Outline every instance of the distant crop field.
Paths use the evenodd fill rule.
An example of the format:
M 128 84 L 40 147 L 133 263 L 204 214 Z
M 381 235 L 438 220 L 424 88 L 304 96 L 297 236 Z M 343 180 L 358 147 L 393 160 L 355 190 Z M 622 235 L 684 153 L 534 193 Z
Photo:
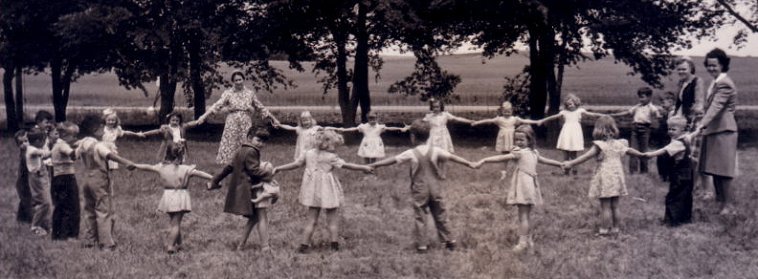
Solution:
M 535 249 L 522 255 L 510 251 L 517 239 L 517 209 L 504 203 L 507 184 L 499 179 L 502 164 L 490 164 L 477 171 L 451 165 L 444 191 L 451 226 L 459 243 L 459 250 L 447 252 L 428 231 L 433 243 L 429 254 L 415 254 L 412 238 L 413 217 L 409 194 L 408 165 L 378 169 L 378 179 L 367 178 L 360 172 L 335 170 L 344 188 L 346 203 L 339 211 L 341 227 L 341 252 L 329 252 L 326 227 L 320 222 L 314 236 L 315 251 L 304 255 L 295 253 L 306 217 L 306 209 L 297 202 L 303 169 L 277 174 L 282 190 L 281 200 L 269 211 L 272 253 L 261 252 L 257 231 L 252 233 L 247 250 L 232 251 L 244 225 L 244 218 L 223 213 L 223 203 L 227 189 L 209 192 L 198 179 L 190 183 L 193 211 L 185 216 L 183 224 L 184 250 L 174 255 L 165 254 L 163 246 L 169 217 L 155 211 L 162 192 L 155 174 L 117 170 L 113 176 L 115 192 L 114 200 L 117 216 L 115 239 L 119 245 L 115 253 L 80 247 L 83 242 L 74 240 L 60 242 L 33 236 L 27 226 L 15 222 L 16 194 L 14 188 L 18 151 L 10 138 L 0 138 L 0 186 L 0 218 L 0 278 L 436 278 L 754 278 L 758 271 L 758 213 L 756 179 L 757 165 L 749 162 L 758 153 L 756 149 L 741 150 L 740 172 L 745 174 L 734 181 L 738 215 L 725 217 L 715 215 L 715 201 L 695 201 L 694 223 L 675 228 L 658 225 L 664 211 L 663 201 L 668 187 L 654 175 L 629 175 L 627 180 L 630 196 L 620 198 L 622 233 L 617 237 L 595 237 L 600 218 L 598 201 L 587 198 L 588 184 L 595 166 L 594 159 L 580 166 L 578 176 L 555 175 L 556 168 L 539 166 L 538 173 L 545 204 L 534 209 L 532 221 Z M 214 172 L 222 167 L 213 163 L 218 145 L 217 136 L 209 140 L 189 141 L 189 163 L 198 165 L 199 169 Z M 492 139 L 460 136 L 455 139 L 459 156 L 474 160 L 493 155 Z M 120 154 L 138 162 L 154 163 L 157 141 L 127 141 L 118 142 Z M 279 165 L 291 161 L 294 138 L 279 137 L 262 149 L 262 159 Z M 359 162 L 356 144 L 338 147 L 337 153 L 348 162 Z M 392 156 L 407 149 L 407 139 L 388 142 L 387 153 Z M 549 145 L 540 149 L 542 156 L 559 159 L 563 156 Z
M 439 57 L 440 64 L 449 72 L 460 75 L 462 80 L 454 92 L 461 97 L 460 105 L 475 105 L 496 106 L 501 95 L 505 77 L 519 73 L 528 62 L 528 58 L 518 54 L 508 57 L 499 56 L 490 60 L 483 58 L 477 54 L 464 54 Z M 563 93 L 574 93 L 581 97 L 586 105 L 633 105 L 636 101 L 636 89 L 646 85 L 636 76 L 629 76 L 630 68 L 623 64 L 616 64 L 610 58 L 597 61 L 589 61 L 581 63 L 576 67 L 566 68 Z M 140 91 L 133 90 L 129 91 L 118 85 L 118 81 L 112 73 L 84 76 L 76 83 L 72 85 L 70 106 L 124 106 L 147 107 L 153 104 L 154 95 L 157 89 L 154 83 L 145 84 L 152 96 L 144 97 Z M 294 81 L 297 87 L 286 90 L 280 88 L 272 92 L 259 92 L 258 97 L 264 104 L 278 106 L 295 104 L 300 105 L 337 106 L 336 91 L 324 93 L 311 70 L 311 63 L 306 63 L 306 71 L 300 72 L 288 69 L 285 62 L 275 61 L 271 63 L 284 71 L 285 75 Z M 373 105 L 421 105 L 417 96 L 400 96 L 387 93 L 387 89 L 392 83 L 405 77 L 413 70 L 414 57 L 387 56 L 379 80 L 374 80 L 372 71 L 370 87 Z M 739 105 L 758 105 L 758 76 L 754 73 L 758 66 L 758 58 L 748 58 L 734 57 L 729 74 L 735 81 L 739 90 Z M 28 104 L 51 104 L 50 83 L 48 75 L 24 76 L 25 98 Z M 702 58 L 694 58 L 697 65 L 697 75 L 707 81 L 711 80 L 702 65 Z M 676 90 L 675 76 L 673 80 L 665 77 L 666 87 L 662 90 Z M 177 96 L 178 106 L 187 106 L 179 87 Z M 220 90 L 212 94 L 209 104 L 220 96 Z

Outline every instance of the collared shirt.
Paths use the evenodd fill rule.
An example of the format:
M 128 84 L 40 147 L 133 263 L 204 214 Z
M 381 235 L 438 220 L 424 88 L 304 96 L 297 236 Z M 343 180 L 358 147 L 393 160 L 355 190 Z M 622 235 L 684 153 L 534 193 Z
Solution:
M 81 159 L 86 168 L 89 170 L 97 169 L 104 172 L 108 172 L 109 170 L 107 164 L 107 156 L 112 153 L 115 153 L 113 144 L 101 142 L 94 138 L 88 137 L 79 141 L 76 153 L 77 157 Z
M 27 170 L 31 173 L 46 172 L 47 170 L 43 164 L 43 157 L 49 156 L 50 152 L 40 148 L 30 145 L 26 147 L 25 155 L 26 163 Z
M 654 118 L 660 118 L 660 113 L 657 107 L 651 103 L 646 104 L 648 105 L 641 105 L 639 104 L 632 107 L 629 111 L 633 116 L 633 123 L 638 124 L 651 124 Z
M 676 159 L 680 159 L 685 155 L 684 151 L 686 151 L 686 147 L 684 143 L 682 141 L 678 140 L 672 140 L 670 143 L 663 148 L 669 156 Z
M 71 155 L 74 151 L 68 143 L 61 139 L 58 139 L 54 145 L 51 151 L 51 156 L 54 176 L 73 174 L 75 174 L 74 162 Z

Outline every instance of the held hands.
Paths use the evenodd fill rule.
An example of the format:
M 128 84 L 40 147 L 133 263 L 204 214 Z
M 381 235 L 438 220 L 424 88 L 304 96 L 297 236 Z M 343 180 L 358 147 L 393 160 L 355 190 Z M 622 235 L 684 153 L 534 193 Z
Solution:
M 564 172 L 572 168 L 574 166 L 568 162 L 562 162 L 560 166 L 560 167 Z
M 471 162 L 469 163 L 469 167 L 473 169 L 478 169 L 485 163 L 482 161 L 479 161 L 475 162 Z
M 126 166 L 126 169 L 130 171 L 134 171 L 136 169 L 136 165 L 134 164 L 130 164 Z

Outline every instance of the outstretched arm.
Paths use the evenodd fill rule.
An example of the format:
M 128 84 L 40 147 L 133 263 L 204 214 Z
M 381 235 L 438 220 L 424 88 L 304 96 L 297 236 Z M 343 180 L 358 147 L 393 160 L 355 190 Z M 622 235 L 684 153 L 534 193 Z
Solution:
M 477 168 L 486 163 L 505 162 L 505 161 L 514 160 L 518 158 L 519 157 L 513 154 L 506 154 L 504 155 L 498 155 L 484 158 L 475 163 L 472 164 L 472 167 Z
M 377 168 L 381 167 L 388 166 L 398 163 L 397 159 L 394 157 L 389 157 L 373 163 L 369 165 L 369 166 L 373 168 Z
M 562 114 L 558 113 L 544 118 L 540 120 L 539 119 L 537 124 L 540 125 L 544 124 L 544 122 L 546 122 L 561 118 L 562 116 Z
M 134 163 L 131 161 L 118 155 L 113 152 L 111 152 L 106 155 L 106 157 L 107 159 L 113 161 L 123 164 L 127 166 L 127 169 L 131 169 L 134 168 Z
M 292 170 L 300 167 L 304 165 L 304 157 L 302 154 L 297 160 L 290 163 L 278 166 L 274 168 L 274 174 L 279 173 L 277 172 L 283 171 Z
M 123 130 L 123 135 L 126 136 L 141 136 L 141 133 L 125 130 Z
M 594 112 L 584 110 L 582 114 L 594 117 L 600 117 L 604 115 L 605 115 L 605 114 Z
M 190 121 L 183 124 L 184 127 L 187 128 L 193 128 L 203 123 L 198 119 L 199 120 Z
M 633 148 L 628 148 L 626 154 L 641 157 L 645 157 L 645 155 L 641 152 Z
M 654 151 L 650 151 L 643 153 L 644 157 L 657 157 L 667 153 L 665 148 L 662 148 Z
M 385 127 L 384 130 L 389 131 L 394 131 L 405 132 L 410 129 L 410 126 L 406 125 L 405 127 Z
M 558 167 L 562 167 L 563 164 L 560 162 L 556 160 L 548 158 L 542 156 L 538 156 L 538 162 L 544 164 Z
M 192 177 L 197 177 L 208 180 L 212 180 L 213 178 L 213 176 L 203 171 L 195 169 L 194 169 L 188 174 Z
M 296 126 L 293 126 L 285 124 L 279 124 L 279 125 L 274 127 L 279 128 L 290 131 L 295 131 L 297 130 Z
M 497 120 L 497 118 L 492 118 L 488 119 L 484 119 L 472 122 L 471 125 L 472 126 L 474 126 L 486 124 L 495 124 Z
M 466 159 L 451 153 L 446 152 L 441 154 L 442 157 L 446 160 L 447 160 L 466 166 L 470 168 L 473 168 L 474 163 L 469 161 Z
M 468 124 L 472 124 L 473 122 L 473 121 L 466 118 L 460 117 L 450 114 L 449 113 L 450 119 L 456 122 L 459 122 Z
M 342 168 L 367 172 L 371 172 L 373 169 L 371 166 L 367 165 L 362 165 L 351 163 L 346 163 L 342 165 Z
M 327 127 L 329 126 L 325 127 L 325 130 L 334 130 L 340 132 L 353 132 L 358 131 L 358 127 L 345 128 L 331 127 Z
M 152 165 L 145 164 L 141 164 L 137 163 L 139 164 L 134 164 L 134 167 L 138 170 L 146 171 L 157 172 L 158 170 Z
M 139 135 L 141 137 L 147 137 L 151 136 L 162 135 L 163 134 L 163 130 L 162 127 L 160 128 L 143 132 L 140 132 Z
M 597 155 L 600 151 L 598 147 L 594 145 L 593 145 L 591 149 L 577 158 L 573 160 L 566 162 L 562 163 L 567 167 L 569 167 L 569 168 L 582 163 Z

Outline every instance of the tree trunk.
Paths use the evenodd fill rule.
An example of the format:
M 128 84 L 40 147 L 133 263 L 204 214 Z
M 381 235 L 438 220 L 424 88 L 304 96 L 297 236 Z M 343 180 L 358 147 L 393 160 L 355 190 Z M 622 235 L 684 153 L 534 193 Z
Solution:
M 4 98 L 6 110 L 6 127 L 11 134 L 19 129 L 19 123 L 16 112 L 16 104 L 14 100 L 13 90 L 13 86 L 14 66 L 11 65 L 4 69 L 3 80 Z
M 368 41 L 369 37 L 367 27 L 367 8 L 365 4 L 359 2 L 358 7 L 358 16 L 356 22 L 356 44 L 353 83 L 353 89 L 351 103 L 353 108 L 357 108 L 360 103 L 361 111 L 361 122 L 364 123 L 368 121 L 367 116 L 371 106 L 370 99 L 369 84 L 369 50 Z
M 17 121 L 18 121 L 20 127 L 23 127 L 25 124 L 24 101 L 23 94 L 23 68 L 20 66 L 16 66 L 15 77 L 16 95 L 15 99 L 16 103 L 16 108 L 15 110 L 18 117 Z
M 65 121 L 65 107 L 63 103 L 63 97 L 62 90 L 63 86 L 62 77 L 62 72 L 63 62 L 60 57 L 55 57 L 50 61 L 52 84 L 52 92 L 53 102 L 55 121 L 58 122 Z
M 350 99 L 350 90 L 348 86 L 347 58 L 346 41 L 347 41 L 346 34 L 335 34 L 335 42 L 337 50 L 336 62 L 337 72 L 336 70 L 337 80 L 338 100 L 342 117 L 342 122 L 344 127 L 350 127 L 355 126 L 355 120 L 356 110 L 352 105 Z
M 175 100 L 176 84 L 175 76 L 170 76 L 169 73 L 165 73 L 160 76 L 161 82 L 159 87 L 160 95 L 159 124 L 166 123 L 166 116 L 172 112 L 175 104 Z
M 555 33 L 552 27 L 547 26 L 543 36 L 540 39 L 540 54 L 542 62 L 542 66 L 545 72 L 545 78 L 547 94 L 549 103 L 548 110 L 548 115 L 552 115 L 558 113 L 561 102 L 560 99 L 560 93 L 557 89 L 557 85 L 555 71 L 555 63 L 556 59 L 555 46 Z
M 529 69 L 530 77 L 530 92 L 529 99 L 530 117 L 533 119 L 542 119 L 545 115 L 545 108 L 547 100 L 547 92 L 546 87 L 547 75 L 542 58 L 542 55 L 540 47 L 540 37 L 541 33 L 538 28 L 530 27 L 529 31 L 529 35 L 530 57 L 529 55 L 530 65 Z
M 196 38 L 191 39 L 189 48 L 190 76 L 193 94 L 194 118 L 196 119 L 205 113 L 206 107 L 206 99 L 205 86 L 202 77 L 202 63 L 200 51 L 201 51 L 199 43 Z

